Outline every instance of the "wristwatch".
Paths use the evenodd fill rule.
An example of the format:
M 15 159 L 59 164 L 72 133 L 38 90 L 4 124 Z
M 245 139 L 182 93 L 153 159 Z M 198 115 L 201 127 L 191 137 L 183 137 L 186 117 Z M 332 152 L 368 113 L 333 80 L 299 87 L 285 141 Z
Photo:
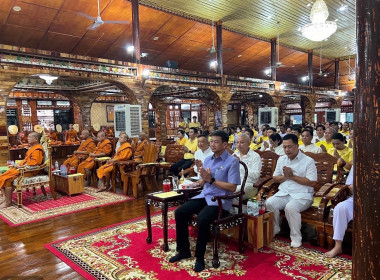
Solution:
M 211 178 L 209 183 L 212 184 L 214 183 L 216 179 L 213 177 Z

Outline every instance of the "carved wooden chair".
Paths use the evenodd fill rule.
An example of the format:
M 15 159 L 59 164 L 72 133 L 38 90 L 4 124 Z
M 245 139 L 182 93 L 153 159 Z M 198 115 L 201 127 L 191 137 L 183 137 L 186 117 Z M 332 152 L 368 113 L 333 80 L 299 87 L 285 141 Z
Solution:
M 246 219 L 242 211 L 244 191 L 245 184 L 248 176 L 248 169 L 245 163 L 241 161 L 238 162 L 244 167 L 245 173 L 241 183 L 241 190 L 230 195 L 220 196 L 215 196 L 211 199 L 213 202 L 218 201 L 218 218 L 212 222 L 211 227 L 213 247 L 213 259 L 212 264 L 214 268 L 218 268 L 220 264 L 218 252 L 220 233 L 223 230 L 225 230 L 235 226 L 239 226 L 239 236 L 238 247 L 240 253 L 244 253 L 244 239 L 246 224 Z M 223 215 L 222 200 L 235 199 L 236 197 L 239 201 L 237 214 L 230 213 L 226 216 Z M 193 215 L 191 224 L 196 227 L 197 215 Z
M 129 185 L 132 185 L 133 196 L 137 198 L 138 196 L 138 187 L 142 181 L 149 189 L 158 190 L 155 177 L 158 156 L 159 150 L 158 146 L 153 143 L 144 144 L 144 154 L 141 162 L 131 161 L 122 161 L 118 162 L 119 168 L 121 175 L 121 179 L 123 183 L 123 192 L 126 196 L 128 193 Z
M 279 157 L 280 156 L 275 153 L 270 151 L 254 151 L 257 152 L 260 156 L 262 161 L 262 165 L 259 182 L 258 180 L 253 187 L 258 189 L 258 195 L 259 197 L 264 198 L 268 193 L 267 194 L 268 189 L 263 187 L 272 177 L 274 171 Z
M 167 177 L 167 174 L 172 164 L 173 164 L 183 159 L 184 154 L 183 147 L 182 145 L 172 144 L 168 144 L 166 147 L 164 158 L 165 158 L 165 162 L 162 162 L 158 164 L 158 168 L 162 168 L 163 169 L 165 174 L 164 177 Z
M 36 195 L 36 187 L 40 187 L 44 196 L 47 196 L 44 186 L 50 186 L 50 191 L 55 201 L 57 199 L 53 184 L 52 175 L 52 156 L 51 147 L 49 143 L 44 147 L 45 152 L 44 163 L 39 166 L 29 166 L 19 169 L 20 176 L 13 181 L 13 186 L 15 186 L 17 194 L 17 203 L 19 208 L 23 207 L 22 206 L 22 193 L 23 189 L 29 191 L 29 187 L 33 189 L 34 195 Z

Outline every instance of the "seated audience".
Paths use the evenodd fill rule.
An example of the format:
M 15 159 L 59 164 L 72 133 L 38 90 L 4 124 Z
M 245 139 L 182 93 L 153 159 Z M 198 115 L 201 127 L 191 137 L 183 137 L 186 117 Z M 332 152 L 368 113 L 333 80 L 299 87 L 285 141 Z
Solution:
M 302 133 L 302 139 L 303 145 L 300 145 L 299 149 L 303 151 L 304 152 L 318 153 L 322 153 L 322 149 L 318 146 L 312 143 L 313 136 L 313 132 L 309 129 L 305 129 Z
M 253 142 L 254 136 L 254 131 L 252 129 L 248 128 L 247 128 L 245 133 L 250 137 L 250 149 L 254 151 L 258 149 L 258 146 Z
M 175 210 L 177 254 L 169 259 L 171 263 L 186 259 L 191 257 L 189 238 L 189 222 L 193 214 L 198 214 L 197 223 L 197 236 L 195 254 L 196 259 L 194 269 L 195 272 L 199 272 L 205 269 L 205 264 L 204 257 L 208 240 L 210 236 L 210 225 L 218 216 L 218 203 L 211 201 L 212 197 L 218 195 L 227 195 L 232 194 L 240 183 L 239 165 L 238 160 L 226 151 L 228 144 L 228 134 L 223 131 L 216 131 L 212 133 L 211 148 L 213 155 L 206 158 L 204 164 L 199 171 L 201 176 L 200 183 L 203 187 L 202 192 L 198 195 L 189 200 Z M 223 214 L 227 216 L 232 205 L 232 200 L 223 200 Z
M 199 135 L 197 138 L 197 140 L 198 150 L 194 153 L 195 163 L 193 167 L 196 174 L 197 172 L 197 177 L 200 178 L 200 174 L 198 168 L 198 166 L 202 166 L 206 158 L 212 154 L 211 147 L 210 149 L 209 144 L 208 137 L 205 135 Z
M 339 132 L 341 133 L 345 136 L 349 136 L 349 131 L 350 133 L 349 129 L 349 125 L 348 122 L 344 122 L 342 126 L 342 130 Z
M 250 149 L 250 137 L 246 134 L 242 134 L 238 136 L 237 145 L 237 151 L 235 151 L 233 155 L 237 157 L 238 159 L 246 164 L 248 168 L 248 175 L 245 186 L 244 191 L 245 193 L 244 198 L 251 198 L 257 195 L 258 189 L 252 186 L 259 180 L 261 171 L 262 163 L 261 158 L 259 154 Z M 245 171 L 243 166 L 240 165 L 240 175 L 241 181 L 244 177 Z M 241 187 L 242 186 L 238 185 L 235 191 L 240 191 Z
M 195 128 L 190 128 L 189 131 L 189 136 L 190 138 L 188 139 L 183 147 L 184 153 L 185 151 L 184 158 L 180 161 L 171 165 L 170 170 L 175 176 L 178 176 L 181 171 L 186 169 L 190 167 L 192 164 L 194 160 L 194 155 L 198 148 L 197 145 L 197 136 L 198 130 Z
M 186 131 L 185 130 L 187 126 L 187 123 L 185 122 L 184 117 L 180 117 L 180 121 L 181 120 L 178 124 L 178 130 Z
M 270 135 L 270 146 L 264 150 L 267 151 L 271 151 L 275 153 L 280 156 L 285 154 L 282 144 L 283 141 L 281 136 L 277 133 Z
M 320 141 L 315 144 L 320 147 L 322 147 L 321 148 L 323 152 L 327 152 L 329 149 L 333 148 L 332 137 L 335 132 L 334 128 L 328 127 L 325 132 L 325 139 L 324 141 Z
M 42 146 L 39 142 L 40 135 L 36 132 L 30 132 L 28 135 L 28 143 L 30 147 L 27 152 L 24 159 L 20 163 L 9 169 L 0 176 L 0 189 L 2 193 L 4 198 L 0 205 L 0 209 L 8 207 L 12 205 L 12 193 L 14 189 L 12 184 L 14 180 L 20 176 L 19 168 L 30 166 L 38 166 L 42 164 L 44 160 L 44 150 Z
M 107 190 L 111 187 L 110 184 L 110 175 L 113 170 L 114 166 L 114 163 L 118 161 L 125 161 L 131 159 L 133 153 L 131 144 L 128 142 L 128 138 L 127 134 L 121 134 L 119 138 L 120 146 L 117 151 L 114 157 L 106 162 L 106 164 L 102 165 L 97 171 L 97 175 L 100 180 L 101 184 L 101 186 L 98 192 L 105 191 L 103 190 Z
M 262 135 L 257 137 L 256 141 L 257 147 L 261 149 L 262 144 L 266 141 L 270 139 L 269 138 L 267 135 L 267 128 L 264 128 L 262 131 Z
M 284 124 L 280 124 L 280 130 L 279 135 L 283 138 L 286 134 L 287 126 Z
M 197 116 L 194 116 L 192 117 L 193 121 L 188 124 L 189 129 L 194 128 L 198 130 L 202 129 L 201 128 L 201 126 L 200 122 L 197 122 Z
M 355 129 L 351 128 L 349 134 L 349 139 L 347 145 L 350 148 L 354 149 L 354 130 Z
M 329 124 L 331 125 L 329 126 L 335 130 L 335 132 L 339 132 L 340 131 L 339 124 L 338 122 L 332 122 Z
M 322 125 L 317 125 L 316 130 L 316 135 L 317 136 L 313 137 L 313 141 L 311 141 L 315 144 L 316 144 L 321 141 L 325 141 L 325 132 L 326 128 Z
M 102 157 L 110 156 L 112 152 L 112 144 L 110 140 L 106 139 L 105 134 L 102 130 L 97 134 L 98 138 L 98 142 L 99 141 L 96 148 L 94 152 L 89 154 L 88 158 L 84 161 L 79 164 L 77 172 L 85 175 L 85 186 L 87 186 L 91 178 L 93 167 L 94 169 L 95 163 L 95 158 Z
M 313 159 L 307 156 L 299 150 L 298 137 L 292 133 L 283 137 L 283 146 L 285 154 L 278 159 L 276 168 L 273 174 L 273 180 L 280 184 L 279 191 L 268 199 L 266 203 L 268 210 L 274 211 L 274 236 L 280 232 L 280 210 L 285 209 L 285 215 L 289 225 L 290 229 L 291 247 L 299 247 L 302 245 L 301 224 L 301 213 L 309 208 L 313 202 L 314 186 L 317 180 L 317 169 Z
M 134 144 L 132 148 L 133 148 L 134 153 L 133 155 L 134 159 L 141 159 L 143 156 L 144 152 L 144 148 L 145 144 L 149 141 L 146 138 L 146 133 L 144 132 L 140 132 L 138 141 Z M 128 136 L 127 139 L 128 141 Z
M 64 161 L 63 165 L 65 165 L 68 171 L 72 167 L 76 170 L 77 170 L 79 163 L 79 157 L 83 158 L 87 158 L 87 156 L 91 153 L 95 151 L 96 147 L 96 145 L 94 141 L 90 136 L 90 134 L 88 130 L 82 130 L 80 137 L 83 140 L 79 147 L 69 158 Z
M 185 131 L 183 130 L 178 130 L 177 135 L 178 139 L 177 137 L 176 144 L 182 145 L 186 145 L 185 144 L 188 139 L 185 136 Z
M 342 253 L 342 243 L 348 223 L 353 219 L 353 172 L 354 168 L 351 168 L 350 172 L 347 178 L 346 183 L 347 186 L 351 195 L 345 200 L 337 204 L 333 212 L 333 226 L 334 232 L 333 239 L 335 240 L 335 244 L 334 248 L 325 254 L 326 257 L 334 257 L 337 255 Z
M 344 135 L 340 133 L 336 133 L 332 136 L 332 140 L 333 148 L 328 149 L 328 153 L 336 158 L 344 160 L 346 164 L 343 168 L 347 171 L 351 171 L 350 170 L 353 164 L 353 150 L 345 145 L 346 143 L 346 139 Z

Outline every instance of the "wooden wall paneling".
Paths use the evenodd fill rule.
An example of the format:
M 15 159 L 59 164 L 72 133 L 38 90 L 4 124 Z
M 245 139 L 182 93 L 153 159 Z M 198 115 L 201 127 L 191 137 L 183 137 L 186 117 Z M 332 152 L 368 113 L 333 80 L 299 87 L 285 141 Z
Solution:
M 39 47 L 37 48 L 48 50 L 52 50 L 60 52 L 70 53 L 75 47 L 79 42 L 82 39 L 79 37 L 77 37 L 66 35 L 51 32 L 47 32 L 46 34 L 41 41 Z
M 29 15 L 16 13 L 11 13 L 8 18 L 7 20 L 7 24 L 11 25 L 18 26 L 35 29 L 44 31 L 48 29 L 51 23 L 51 21 L 43 18 L 39 16 L 39 17 L 35 18 Z
M 60 11 L 57 15 L 55 19 L 51 24 L 49 31 L 50 32 L 70 35 L 78 37 L 83 37 L 88 30 L 88 29 L 94 22 L 77 14 L 70 12 Z
M 162 26 L 158 26 L 159 28 L 157 31 L 157 33 L 163 34 L 176 37 L 179 38 L 196 24 L 196 22 L 192 20 L 177 16 L 173 15 L 171 15 L 170 19 L 167 20 Z M 150 12 L 155 13 L 155 9 Z
M 153 36 L 154 34 L 158 32 L 159 28 L 165 24 L 172 16 L 170 14 L 155 10 L 155 11 L 150 8 L 140 5 L 140 12 L 139 10 L 140 18 L 140 40 L 143 41 L 147 40 Z M 170 33 L 166 35 L 171 35 Z
M 207 45 L 210 49 L 212 45 L 212 29 L 211 25 L 209 25 L 197 22 L 197 23 L 193 25 L 190 29 L 181 36 L 181 40 L 192 41 L 201 43 Z M 215 25 L 214 27 L 215 41 L 216 39 L 216 34 Z
M 96 17 L 98 13 L 97 8 L 97 1 L 91 0 L 64 0 L 62 5 L 61 10 L 65 11 L 76 12 L 81 12 L 85 13 L 90 16 L 95 17 Z M 99 2 L 100 6 L 100 13 L 102 14 L 105 8 L 110 4 L 111 0 L 103 0 Z M 51 2 L 55 2 L 53 1 L 48 1 Z
M 45 31 L 36 30 L 27 28 L 20 27 L 9 25 L 5 25 L 0 28 L 0 37 L 2 43 L 11 45 L 28 47 L 33 48 L 38 48 L 41 41 L 45 34 Z
M 154 33 L 150 38 L 146 40 L 141 42 L 142 49 L 143 48 L 144 48 L 156 51 L 164 52 L 172 43 L 178 39 L 177 37 L 159 33 Z M 158 40 L 154 40 L 154 37 L 158 37 Z
M 73 51 L 76 54 L 85 56 L 100 57 L 110 48 L 111 44 L 101 40 L 87 39 L 82 39 L 75 47 Z
M 52 21 L 55 17 L 61 4 L 62 4 L 63 0 L 55 1 L 50 1 L 46 0 L 42 1 L 27 1 L 19 0 L 14 2 L 12 6 L 18 6 L 22 9 L 18 12 L 14 11 L 12 8 L 11 13 L 12 14 L 19 14 L 31 17 L 31 18 L 49 20 L 47 21 Z

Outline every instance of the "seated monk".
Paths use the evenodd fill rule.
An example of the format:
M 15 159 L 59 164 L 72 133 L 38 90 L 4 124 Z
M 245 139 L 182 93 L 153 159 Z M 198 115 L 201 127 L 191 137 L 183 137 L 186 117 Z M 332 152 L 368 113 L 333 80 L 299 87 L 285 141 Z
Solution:
M 87 186 L 92 174 L 92 170 L 95 164 L 95 158 L 108 156 L 111 154 L 112 150 L 112 144 L 106 137 L 104 132 L 100 131 L 97 136 L 98 136 L 98 141 L 99 141 L 96 148 L 94 152 L 89 154 L 88 158 L 84 161 L 79 164 L 77 171 L 77 173 L 81 173 L 85 175 L 86 179 L 85 187 L 86 186 Z
M 144 150 L 144 146 L 147 142 L 146 137 L 146 133 L 144 132 L 140 132 L 139 134 L 139 138 L 137 142 L 135 143 L 133 147 L 134 151 L 134 159 L 141 159 L 143 156 Z
M 119 161 L 123 161 L 131 159 L 133 153 L 131 144 L 128 141 L 128 136 L 125 134 L 121 134 L 119 138 L 120 146 L 117 151 L 115 156 L 111 159 L 107 161 L 107 163 L 100 167 L 97 171 L 97 175 L 100 180 L 101 178 L 101 186 L 98 192 L 105 191 L 103 190 L 108 190 L 110 187 L 110 174 L 112 171 L 114 167 L 113 163 Z
M 87 156 L 91 153 L 95 151 L 96 147 L 96 145 L 93 139 L 91 138 L 88 130 L 83 130 L 81 133 L 80 137 L 84 140 L 76 151 L 74 151 L 74 154 L 64 161 L 63 165 L 65 165 L 68 171 L 72 167 L 76 170 L 77 170 L 79 163 L 79 158 L 87 158 Z
M 0 205 L 0 209 L 5 208 L 11 206 L 12 202 L 12 193 L 14 189 L 12 184 L 15 179 L 19 177 L 20 173 L 18 169 L 23 167 L 30 166 L 38 166 L 42 164 L 44 160 L 44 151 L 43 147 L 39 144 L 39 134 L 35 132 L 31 132 L 28 136 L 28 142 L 30 147 L 25 156 L 25 159 L 18 164 L 17 164 L 12 168 L 8 170 L 0 176 L 0 188 L 4 198 Z
M 69 129 L 70 130 L 66 131 L 66 142 L 71 143 L 75 142 L 75 141 L 79 140 L 77 133 L 77 131 L 73 128 L 73 124 L 69 124 Z

